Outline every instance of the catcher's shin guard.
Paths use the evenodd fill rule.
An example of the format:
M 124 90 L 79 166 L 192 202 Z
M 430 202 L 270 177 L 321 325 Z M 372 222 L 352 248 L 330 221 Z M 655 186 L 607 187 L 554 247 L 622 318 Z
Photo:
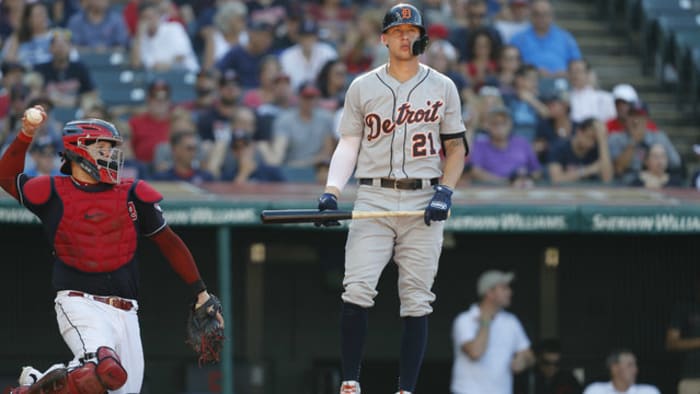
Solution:
M 98 348 L 96 353 L 98 362 L 96 370 L 96 375 L 103 384 L 106 389 L 113 390 L 120 388 L 126 383 L 128 375 L 125 369 L 121 364 L 120 359 L 114 350 L 108 347 L 103 346 Z
M 127 379 L 127 374 L 114 350 L 108 347 L 99 347 L 96 352 L 97 363 L 90 361 L 79 367 L 69 371 L 65 368 L 59 368 L 48 373 L 27 389 L 27 394 L 102 394 L 109 390 L 115 390 L 123 386 Z

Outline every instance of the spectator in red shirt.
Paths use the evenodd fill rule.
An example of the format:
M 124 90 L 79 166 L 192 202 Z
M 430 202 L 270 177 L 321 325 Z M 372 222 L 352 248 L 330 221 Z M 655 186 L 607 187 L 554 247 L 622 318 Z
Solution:
M 606 122 L 608 133 L 618 133 L 626 131 L 626 122 L 631 105 L 639 101 L 639 98 L 635 88 L 628 84 L 619 84 L 614 87 L 612 92 L 614 100 L 617 117 L 611 119 Z M 649 117 L 647 120 L 647 129 L 654 132 L 658 130 L 657 126 Z
M 155 80 L 149 84 L 146 105 L 146 109 L 143 113 L 132 117 L 129 122 L 132 132 L 132 146 L 135 158 L 144 163 L 150 164 L 154 157 L 155 148 L 159 143 L 168 141 L 170 132 L 170 111 L 171 107 L 170 92 L 170 87 L 166 81 L 162 80 Z

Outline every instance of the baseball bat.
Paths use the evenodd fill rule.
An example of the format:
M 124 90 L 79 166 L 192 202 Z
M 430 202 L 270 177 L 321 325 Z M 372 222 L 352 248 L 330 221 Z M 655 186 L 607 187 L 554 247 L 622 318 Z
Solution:
M 262 210 L 260 217 L 263 224 L 302 223 L 317 222 L 337 220 L 397 217 L 424 216 L 424 210 L 408 211 L 372 211 L 328 210 L 320 211 L 317 209 L 290 209 L 288 210 Z

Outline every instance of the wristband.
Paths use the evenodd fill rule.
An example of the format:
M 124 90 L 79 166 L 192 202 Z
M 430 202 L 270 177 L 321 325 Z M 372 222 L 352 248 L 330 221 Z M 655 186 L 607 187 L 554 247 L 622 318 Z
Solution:
M 199 279 L 194 282 L 190 284 L 189 285 L 195 296 L 195 297 L 201 292 L 205 290 L 207 290 L 207 288 L 205 284 L 202 279 Z
M 24 142 L 31 143 L 33 139 L 33 136 L 31 136 L 25 133 L 23 129 L 20 129 L 20 131 L 17 136 L 17 139 Z
M 481 327 L 489 327 L 491 323 L 491 320 L 485 319 L 480 319 L 480 321 L 479 322 Z

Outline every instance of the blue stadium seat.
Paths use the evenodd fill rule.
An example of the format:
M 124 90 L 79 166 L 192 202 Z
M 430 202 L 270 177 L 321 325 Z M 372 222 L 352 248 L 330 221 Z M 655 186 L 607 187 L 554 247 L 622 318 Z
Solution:
M 159 79 L 165 80 L 170 85 L 171 91 L 171 100 L 175 103 L 180 103 L 195 99 L 194 83 L 196 79 L 196 74 L 190 72 L 179 70 L 171 70 L 173 71 L 161 72 L 148 71 L 146 75 L 147 83 L 154 80 Z
M 135 87 L 127 85 L 115 85 L 112 89 L 102 92 L 100 96 L 105 104 L 109 106 L 112 105 L 130 105 L 128 106 L 140 105 L 144 103 L 146 93 L 144 88 L 140 87 Z
M 690 73 L 690 90 L 689 99 L 693 113 L 698 117 L 698 104 L 700 96 L 700 48 L 693 48 L 691 52 L 692 66 Z
M 51 110 L 51 116 L 62 124 L 62 125 L 72 120 L 76 119 L 77 108 L 55 107 Z
M 136 105 L 144 102 L 145 95 L 145 73 L 140 70 L 114 68 L 106 69 L 93 69 L 91 73 L 104 104 L 113 105 Z
M 568 81 L 564 78 L 548 78 L 540 77 L 538 83 L 538 90 L 540 96 L 546 96 L 551 95 L 559 91 L 565 91 L 569 90 L 569 86 Z
M 120 52 L 106 52 L 84 51 L 79 52 L 80 60 L 91 69 L 121 67 L 128 64 L 129 59 L 128 54 Z
M 695 49 L 700 48 L 700 29 L 691 31 L 675 33 L 673 37 L 673 64 L 678 74 L 679 81 L 688 81 L 694 68 L 693 63 L 693 56 L 692 54 Z M 680 82 L 676 84 L 676 101 L 678 106 L 681 107 L 682 97 L 690 86 L 688 84 Z
M 105 69 L 96 69 L 91 71 L 91 75 L 95 83 L 100 91 L 112 89 L 117 85 L 125 85 L 135 87 L 144 86 L 145 84 L 146 77 L 143 71 L 130 69 L 112 68 Z
M 670 56 L 672 37 L 675 32 L 700 30 L 699 18 L 696 14 L 684 11 L 680 13 L 672 12 L 661 12 L 659 16 L 646 27 L 646 30 L 642 31 L 642 39 L 645 44 L 641 46 L 642 52 L 643 71 L 647 73 L 654 64 L 654 58 L 656 54 L 661 59 L 666 59 Z

